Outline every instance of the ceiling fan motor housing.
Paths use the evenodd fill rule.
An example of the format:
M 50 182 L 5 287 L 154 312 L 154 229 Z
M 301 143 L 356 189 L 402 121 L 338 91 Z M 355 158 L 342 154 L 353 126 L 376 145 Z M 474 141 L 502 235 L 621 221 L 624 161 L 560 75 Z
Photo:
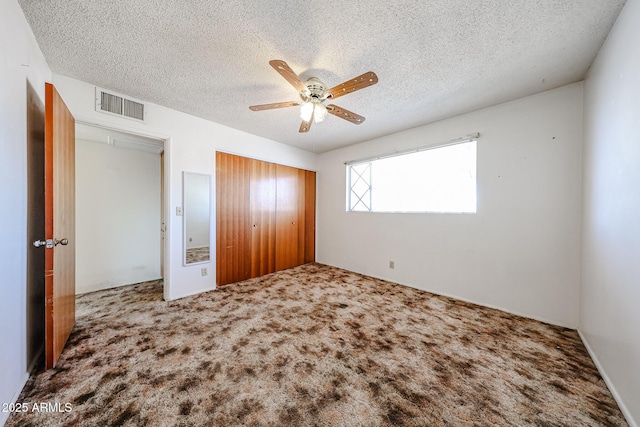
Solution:
M 310 77 L 305 83 L 306 90 L 301 94 L 302 99 L 306 101 L 310 98 L 313 98 L 321 100 L 323 99 L 323 96 L 326 89 L 326 85 L 316 77 Z

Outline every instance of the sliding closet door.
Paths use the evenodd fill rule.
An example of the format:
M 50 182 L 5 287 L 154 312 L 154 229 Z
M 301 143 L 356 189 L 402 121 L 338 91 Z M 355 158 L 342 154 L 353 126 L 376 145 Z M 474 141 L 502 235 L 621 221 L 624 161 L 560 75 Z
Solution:
M 223 285 L 251 278 L 251 256 L 250 249 L 251 245 L 250 220 L 250 180 L 251 164 L 250 159 L 223 153 L 216 152 L 216 209 L 217 285 Z
M 315 216 L 316 176 L 314 172 L 218 152 L 216 156 L 216 211 L 217 285 L 223 285 L 240 281 L 315 261 Z
M 297 221 L 298 229 L 298 244 L 296 258 L 297 262 L 296 265 L 301 265 L 305 263 L 305 241 L 306 233 L 305 235 L 306 226 L 305 203 L 305 183 L 306 171 L 302 169 L 298 169 L 298 186 L 300 190 L 298 196 L 298 223 Z
M 276 268 L 276 164 L 265 162 L 251 159 L 250 191 L 251 231 L 251 277 L 256 277 L 274 272 Z
M 301 215 L 304 204 L 304 180 L 300 179 L 301 174 L 304 178 L 304 171 L 283 165 L 276 165 L 277 184 L 276 197 L 276 271 L 299 265 L 304 263 L 304 215 Z
M 315 262 L 315 229 L 316 195 L 316 173 L 312 171 L 305 171 L 305 194 L 304 198 L 305 202 L 304 208 L 305 222 L 304 240 L 305 244 L 304 249 L 304 263 Z

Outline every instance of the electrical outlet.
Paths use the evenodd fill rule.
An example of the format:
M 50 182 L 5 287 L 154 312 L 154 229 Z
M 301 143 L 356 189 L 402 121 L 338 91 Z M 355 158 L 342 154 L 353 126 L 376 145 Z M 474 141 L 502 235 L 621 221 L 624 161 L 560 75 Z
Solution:
M 389 267 L 390 269 L 394 269 L 395 267 L 395 262 L 393 261 L 389 261 Z
M 201 268 L 201 275 L 203 276 L 207 276 L 208 274 L 207 268 L 205 267 L 203 268 Z
M 189 242 L 192 242 L 193 240 L 191 236 L 189 239 Z

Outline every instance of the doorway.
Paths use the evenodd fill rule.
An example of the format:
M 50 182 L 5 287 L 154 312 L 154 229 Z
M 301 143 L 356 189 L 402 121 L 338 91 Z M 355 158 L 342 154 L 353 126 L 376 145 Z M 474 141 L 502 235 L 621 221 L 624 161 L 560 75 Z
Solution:
M 27 282 L 27 354 L 28 372 L 33 372 L 44 353 L 45 331 L 45 252 L 41 249 L 35 247 L 29 243 L 42 239 L 45 235 L 45 158 L 45 107 L 34 88 L 27 81 L 27 166 L 28 172 L 27 210 L 28 214 L 27 223 Z
M 77 242 L 76 277 L 76 289 L 79 294 L 163 278 L 164 212 L 163 182 L 164 140 L 134 134 L 83 123 L 76 123 L 76 238 Z

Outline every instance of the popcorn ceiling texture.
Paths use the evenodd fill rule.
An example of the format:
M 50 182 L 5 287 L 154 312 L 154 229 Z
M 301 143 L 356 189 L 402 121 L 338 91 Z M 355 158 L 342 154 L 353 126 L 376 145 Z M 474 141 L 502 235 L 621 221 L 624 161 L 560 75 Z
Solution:
M 366 0 L 351 2 L 333 0 L 285 2 L 182 0 L 105 1 L 101 0 L 19 0 L 52 71 L 149 102 L 155 103 L 267 138 L 317 152 L 322 152 L 582 80 L 622 7 L 625 0 L 524 1 L 502 0 L 478 1 L 456 0 Z M 370 70 L 377 73 L 380 83 L 335 101 L 340 106 L 367 118 L 359 127 L 331 115 L 323 124 L 314 125 L 308 134 L 299 134 L 299 110 L 295 107 L 259 112 L 249 111 L 249 105 L 298 100 L 297 92 L 267 64 L 270 59 L 284 59 L 303 80 L 314 75 L 331 87 Z
M 577 332 L 319 264 L 309 264 L 175 301 L 162 301 L 162 282 L 151 282 L 81 295 L 77 301 L 77 324 L 55 369 L 32 376 L 18 400 L 18 404 L 57 403 L 62 410 L 54 413 L 28 411 L 11 414 L 6 426 L 110 425 L 197 426 L 201 425 L 296 426 L 626 426 L 624 418 L 589 357 Z

